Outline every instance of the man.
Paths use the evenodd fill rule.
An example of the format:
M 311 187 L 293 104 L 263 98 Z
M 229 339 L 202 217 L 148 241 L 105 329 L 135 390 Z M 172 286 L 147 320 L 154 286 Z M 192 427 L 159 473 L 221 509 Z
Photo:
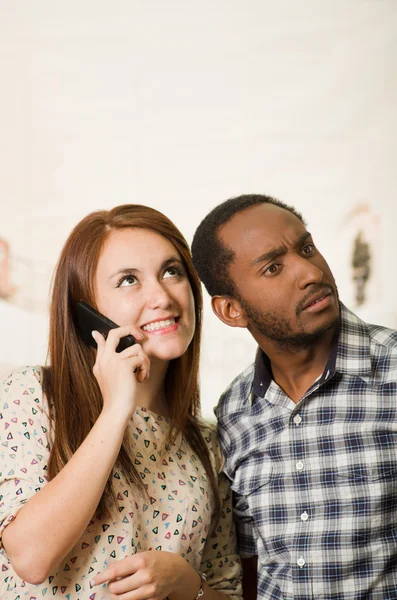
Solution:
M 235 515 L 243 560 L 247 574 L 244 598 L 296 600 L 389 599 L 397 597 L 397 332 L 363 322 L 340 302 L 334 279 L 325 260 L 317 249 L 301 215 L 295 209 L 268 196 L 250 195 L 231 199 L 216 207 L 202 222 L 195 233 L 192 249 L 195 266 L 211 297 L 214 312 L 227 326 L 247 328 L 259 346 L 254 364 L 237 377 L 222 396 L 216 411 L 225 459 L 224 469 L 236 494 Z M 257 556 L 257 590 L 253 591 L 251 572 Z

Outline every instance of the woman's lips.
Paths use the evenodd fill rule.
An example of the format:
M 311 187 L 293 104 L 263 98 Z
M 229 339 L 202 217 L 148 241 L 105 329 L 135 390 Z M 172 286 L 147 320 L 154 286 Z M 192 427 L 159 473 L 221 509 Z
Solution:
M 152 322 L 142 327 L 142 329 L 145 333 L 155 335 L 159 335 L 169 333 L 178 329 L 179 317 L 171 317 L 169 318 Z

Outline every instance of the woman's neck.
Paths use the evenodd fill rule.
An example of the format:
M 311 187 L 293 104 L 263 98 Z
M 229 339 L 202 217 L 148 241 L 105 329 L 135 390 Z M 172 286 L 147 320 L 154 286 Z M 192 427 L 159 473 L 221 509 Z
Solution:
M 152 359 L 149 378 L 142 383 L 138 383 L 137 406 L 143 407 L 153 412 L 167 417 L 169 413 L 169 408 L 166 401 L 164 385 L 169 363 L 164 361 L 153 361 Z

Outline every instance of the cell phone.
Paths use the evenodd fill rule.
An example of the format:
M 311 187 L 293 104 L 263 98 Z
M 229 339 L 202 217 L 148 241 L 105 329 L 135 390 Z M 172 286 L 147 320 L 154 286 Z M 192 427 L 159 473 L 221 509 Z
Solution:
M 75 306 L 76 323 L 81 339 L 88 345 L 97 348 L 97 344 L 92 336 L 92 331 L 95 330 L 101 333 L 106 339 L 110 330 L 119 327 L 118 325 L 103 315 L 85 302 L 78 302 Z M 135 344 L 136 341 L 132 334 L 121 338 L 116 350 L 118 353 Z

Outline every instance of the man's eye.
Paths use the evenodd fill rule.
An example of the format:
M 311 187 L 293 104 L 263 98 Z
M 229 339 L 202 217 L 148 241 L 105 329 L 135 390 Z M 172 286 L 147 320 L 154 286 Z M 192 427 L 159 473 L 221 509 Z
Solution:
M 308 243 L 310 244 L 305 245 L 303 249 L 302 248 L 302 253 L 306 255 L 311 254 L 314 252 L 314 248 L 315 248 L 313 243 Z
M 118 287 L 124 287 L 133 285 L 137 283 L 137 281 L 136 277 L 132 275 L 127 275 L 129 276 L 124 276 L 119 282 L 117 286 Z
M 274 264 L 268 267 L 263 274 L 268 274 L 272 275 L 277 273 L 280 270 L 281 266 L 282 265 Z

